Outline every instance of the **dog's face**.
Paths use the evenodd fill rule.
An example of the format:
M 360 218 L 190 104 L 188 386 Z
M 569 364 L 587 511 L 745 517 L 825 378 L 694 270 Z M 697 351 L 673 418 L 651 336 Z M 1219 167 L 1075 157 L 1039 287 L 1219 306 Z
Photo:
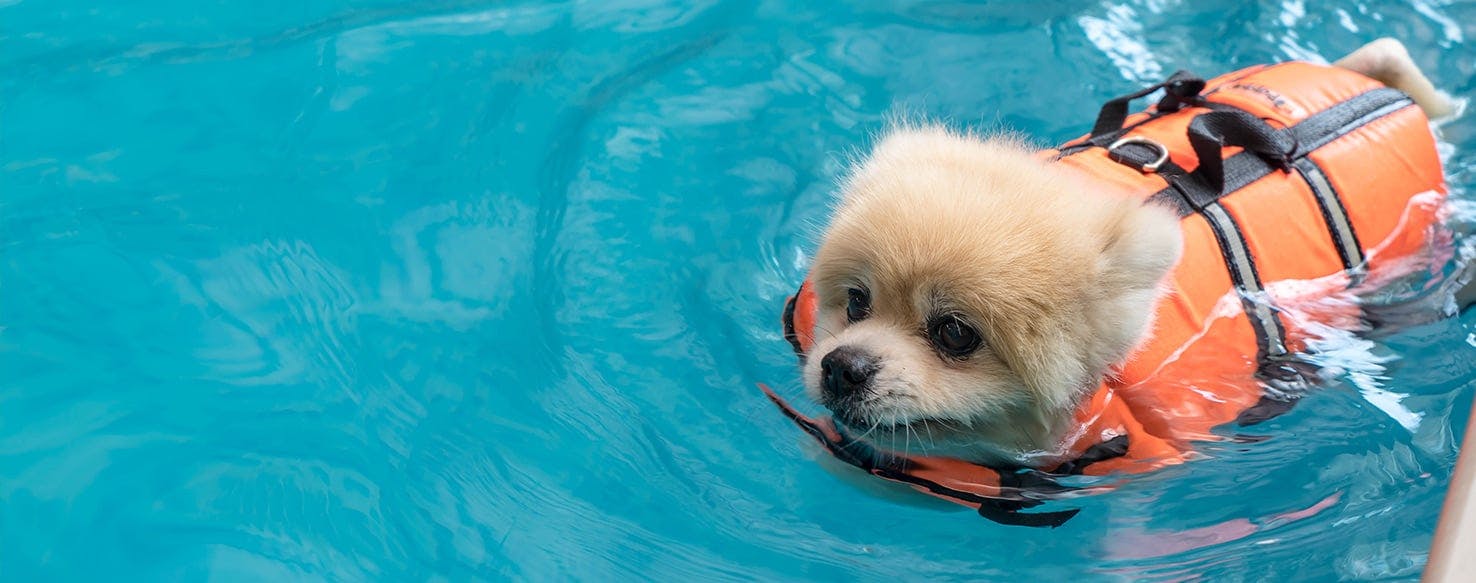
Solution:
M 803 372 L 808 392 L 857 433 L 887 448 L 991 461 L 1051 448 L 1069 422 L 1079 401 L 1093 390 L 1112 365 L 1123 360 L 1146 332 L 1160 280 L 1179 257 L 1178 221 L 1166 211 L 1086 187 L 1068 171 L 1038 159 L 1015 142 L 960 136 L 935 127 L 893 130 L 851 174 L 810 273 L 818 304 L 815 342 Z

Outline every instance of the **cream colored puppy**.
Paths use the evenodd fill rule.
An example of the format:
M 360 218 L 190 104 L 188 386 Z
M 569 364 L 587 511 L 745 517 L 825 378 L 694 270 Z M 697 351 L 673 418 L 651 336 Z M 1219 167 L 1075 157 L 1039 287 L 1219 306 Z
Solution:
M 1179 219 L 1168 211 L 1104 191 L 1042 160 L 1015 138 L 954 133 L 938 126 L 906 125 L 892 129 L 845 179 L 839 204 L 814 260 L 811 279 L 818 300 L 816 342 L 803 372 L 808 393 L 864 438 L 888 448 L 951 456 L 987 463 L 1027 462 L 1030 455 L 1054 455 L 1078 405 L 1147 335 L 1160 282 L 1180 257 Z M 1378 40 L 1338 63 L 1408 92 L 1434 116 L 1450 112 L 1450 104 L 1415 67 L 1399 42 Z
M 1108 196 L 1037 158 L 1018 141 L 955 134 L 938 127 L 904 127 L 893 130 L 845 182 L 843 198 L 815 258 L 811 278 L 817 298 L 816 344 L 803 372 L 808 390 L 843 422 L 885 446 L 904 450 L 913 438 L 932 453 L 996 462 L 1055 447 L 1079 400 L 1094 388 L 1109 367 L 1125 358 L 1147 330 L 1159 282 L 1179 257 L 1178 217 L 1124 196 Z

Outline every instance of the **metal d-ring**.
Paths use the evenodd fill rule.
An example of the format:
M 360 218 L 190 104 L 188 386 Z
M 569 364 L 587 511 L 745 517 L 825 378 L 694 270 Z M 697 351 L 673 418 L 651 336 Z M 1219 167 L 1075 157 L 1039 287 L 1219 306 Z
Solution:
M 1139 136 L 1130 136 L 1118 140 L 1112 143 L 1107 149 L 1110 154 L 1120 147 L 1129 144 L 1141 144 L 1149 147 L 1157 151 L 1157 157 L 1152 161 L 1143 165 L 1138 169 L 1145 173 L 1151 173 L 1155 172 L 1165 163 L 1169 160 L 1169 150 L 1163 145 L 1153 140 Z

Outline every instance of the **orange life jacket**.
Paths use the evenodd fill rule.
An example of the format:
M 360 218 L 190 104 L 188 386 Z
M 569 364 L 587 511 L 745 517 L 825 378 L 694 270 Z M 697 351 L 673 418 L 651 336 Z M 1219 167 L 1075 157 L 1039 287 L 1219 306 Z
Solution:
M 1336 292 L 1423 246 L 1445 192 L 1442 170 L 1426 115 L 1404 94 L 1357 73 L 1334 67 L 1292 62 L 1244 69 L 1206 82 L 1182 71 L 1154 87 L 1107 102 L 1090 134 L 1040 155 L 1122 192 L 1179 212 L 1184 254 L 1166 280 L 1167 290 L 1158 298 L 1151 337 L 1076 412 L 1077 430 L 1068 439 L 1069 461 L 1056 468 L 992 468 L 959 460 L 884 452 L 848 437 L 831 420 L 806 418 L 765 387 L 781 410 L 839 458 L 872 473 L 978 509 L 984 516 L 1010 524 L 1057 526 L 1077 512 L 1018 513 L 1069 491 L 1062 476 L 1145 471 L 1192 458 L 1191 441 L 1220 439 L 1211 430 L 1233 422 L 1248 426 L 1286 411 L 1307 381 L 1305 334 L 1276 303 L 1286 295 Z M 815 298 L 807 282 L 785 307 L 785 332 L 801 359 L 813 342 Z M 1165 97 L 1145 111 L 1127 116 L 1129 102 L 1162 88 Z

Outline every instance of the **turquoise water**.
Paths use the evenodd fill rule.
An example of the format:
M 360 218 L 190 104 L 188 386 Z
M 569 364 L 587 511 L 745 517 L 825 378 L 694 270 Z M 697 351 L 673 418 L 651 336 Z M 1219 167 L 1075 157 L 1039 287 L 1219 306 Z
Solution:
M 1050 144 L 1087 129 L 1099 101 L 1183 67 L 1208 74 L 1264 61 L 1338 56 L 1379 35 L 1399 36 L 1441 87 L 1476 98 L 1476 2 L 1150 1 L 1118 3 L 475 1 L 243 2 L 0 0 L 0 577 L 5 580 L 190 579 L 248 580 L 755 579 L 769 580 L 1054 578 L 1085 571 L 1089 580 L 1195 578 L 1416 579 L 1423 564 L 1476 386 L 1476 312 L 1349 347 L 1364 364 L 1265 427 L 1263 444 L 1205 446 L 1209 459 L 1130 480 L 1114 492 L 1071 502 L 1084 511 L 1057 531 L 1001 527 L 951 505 L 912 504 L 859 487 L 816 464 L 818 455 L 754 388 L 758 381 L 799 396 L 794 360 L 777 327 L 780 304 L 803 276 L 811 238 L 843 162 L 892 112 L 907 111 L 985 128 L 1012 127 Z M 1457 200 L 1476 185 L 1476 115 L 1444 126 Z

